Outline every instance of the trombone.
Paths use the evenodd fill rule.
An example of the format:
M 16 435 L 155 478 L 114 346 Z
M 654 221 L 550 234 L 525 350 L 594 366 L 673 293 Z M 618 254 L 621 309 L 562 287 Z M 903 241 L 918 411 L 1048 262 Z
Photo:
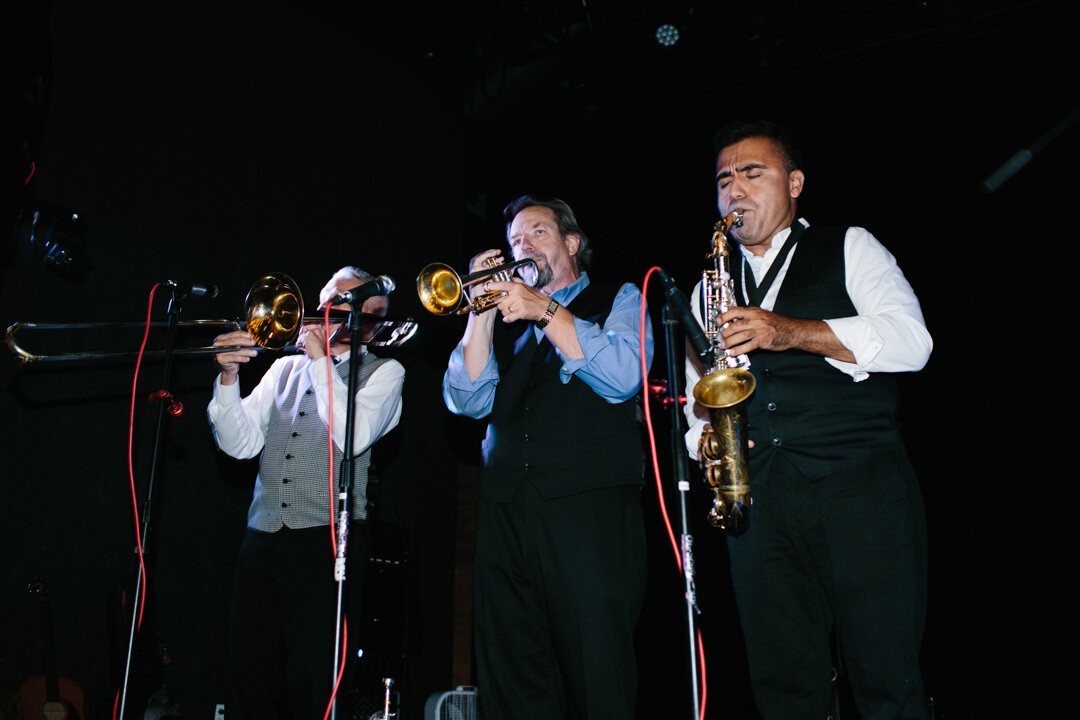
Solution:
M 436 315 L 482 313 L 494 307 L 505 293 L 494 291 L 481 294 L 467 303 L 463 303 L 466 288 L 484 281 L 509 281 L 516 273 L 531 286 L 535 284 L 538 270 L 534 259 L 527 258 L 507 264 L 499 257 L 485 259 L 485 268 L 464 277 L 443 263 L 432 263 L 424 267 L 417 278 L 417 291 L 421 302 L 427 310 Z
M 247 329 L 257 346 L 239 346 L 176 348 L 171 352 L 177 356 L 207 356 L 243 348 L 264 351 L 294 352 L 300 349 L 293 344 L 304 324 L 323 323 L 324 316 L 305 316 L 302 296 L 295 280 L 283 273 L 270 273 L 259 278 L 251 287 L 245 300 L 245 320 L 189 320 L 176 323 L 178 328 L 220 328 L 224 331 Z M 21 364 L 47 362 L 131 359 L 139 355 L 138 351 L 104 352 L 92 351 L 55 354 L 38 354 L 26 349 L 19 341 L 18 335 L 33 331 L 80 330 L 131 327 L 145 327 L 148 323 L 138 322 L 57 323 L 36 323 L 19 321 L 7 328 L 4 341 Z M 362 343 L 370 347 L 399 346 L 414 337 L 419 325 L 410 317 L 403 321 L 382 321 L 375 324 L 370 339 Z M 342 320 L 348 317 L 349 311 L 330 310 L 330 317 Z M 155 350 L 143 353 L 143 357 L 160 357 L 165 351 Z M 348 327 L 342 321 L 331 342 Z M 151 322 L 150 327 L 164 327 L 166 322 Z

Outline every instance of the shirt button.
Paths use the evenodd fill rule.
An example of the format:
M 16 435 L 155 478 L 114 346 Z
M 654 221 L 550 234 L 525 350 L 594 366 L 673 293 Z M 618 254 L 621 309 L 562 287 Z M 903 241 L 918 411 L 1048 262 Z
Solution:
M 525 433 L 523 437 L 524 441 L 527 442 L 529 441 L 529 437 L 528 433 Z
M 768 367 L 763 370 L 763 374 L 766 378 L 771 376 L 771 371 Z
M 526 463 L 524 465 L 524 471 L 527 472 L 529 471 L 529 465 L 530 464 Z
M 772 445 L 778 447 L 782 445 L 782 440 L 780 437 L 776 437 L 772 439 Z
M 775 411 L 777 406 L 776 407 L 776 403 L 772 402 L 771 402 L 769 403 L 768 403 L 767 407 L 769 411 Z

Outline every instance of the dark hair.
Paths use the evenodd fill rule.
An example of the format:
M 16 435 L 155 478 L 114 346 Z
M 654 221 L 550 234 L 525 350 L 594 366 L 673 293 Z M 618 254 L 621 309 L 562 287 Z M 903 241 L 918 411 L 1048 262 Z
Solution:
M 735 121 L 722 126 L 714 135 L 714 155 L 718 156 L 724 148 L 752 137 L 764 137 L 773 141 L 779 148 L 785 157 L 785 170 L 789 173 L 797 169 L 803 169 L 803 155 L 797 136 L 787 128 L 771 121 Z
M 560 234 L 564 240 L 569 235 L 575 235 L 579 237 L 580 241 L 578 249 L 575 255 L 576 264 L 579 271 L 586 271 L 590 268 L 593 251 L 587 236 L 578 223 L 573 211 L 567 203 L 557 198 L 545 199 L 539 199 L 529 195 L 524 195 L 509 203 L 503 210 L 503 219 L 506 225 L 507 235 L 514 218 L 519 212 L 529 207 L 544 207 L 550 209 L 554 214 Z

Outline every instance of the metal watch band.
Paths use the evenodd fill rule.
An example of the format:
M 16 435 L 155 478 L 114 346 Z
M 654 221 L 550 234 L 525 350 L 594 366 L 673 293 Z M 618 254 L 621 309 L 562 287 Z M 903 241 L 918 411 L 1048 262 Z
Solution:
M 556 311 L 560 306 L 555 299 L 551 299 L 545 312 L 541 318 L 536 321 L 536 326 L 542 329 L 548 325 L 553 318 Z

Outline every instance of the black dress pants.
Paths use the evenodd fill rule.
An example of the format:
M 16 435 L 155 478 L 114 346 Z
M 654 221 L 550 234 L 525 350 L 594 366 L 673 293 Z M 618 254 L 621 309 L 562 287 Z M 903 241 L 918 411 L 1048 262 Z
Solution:
M 299 720 L 322 718 L 331 696 L 337 593 L 328 525 L 298 530 L 285 528 L 271 534 L 248 528 L 237 561 L 232 605 L 229 645 L 229 696 L 225 707 L 230 720 L 288 718 Z M 345 658 L 354 658 L 363 624 L 360 609 L 362 572 L 367 560 L 367 525 L 355 522 L 350 525 L 346 575 L 346 612 L 350 649 Z M 350 677 L 348 665 L 339 695 L 339 707 Z
M 474 604 L 479 706 L 482 720 L 552 720 L 557 718 L 620 719 L 633 718 L 636 695 L 636 664 L 633 635 L 643 601 L 646 572 L 645 540 L 639 486 L 616 486 L 549 500 L 542 499 L 531 484 L 525 481 L 510 504 L 481 499 L 478 511 L 474 589 Z
M 924 628 L 926 597 L 926 559 L 925 522 L 921 496 L 907 457 L 901 452 L 821 477 L 806 478 L 784 457 L 776 453 L 766 469 L 752 474 L 753 504 L 749 529 L 741 536 L 727 538 L 739 613 L 746 642 L 751 678 L 758 710 L 766 720 L 824 718 L 830 698 L 832 667 L 831 637 L 834 629 L 861 720 L 927 717 L 918 658 Z

